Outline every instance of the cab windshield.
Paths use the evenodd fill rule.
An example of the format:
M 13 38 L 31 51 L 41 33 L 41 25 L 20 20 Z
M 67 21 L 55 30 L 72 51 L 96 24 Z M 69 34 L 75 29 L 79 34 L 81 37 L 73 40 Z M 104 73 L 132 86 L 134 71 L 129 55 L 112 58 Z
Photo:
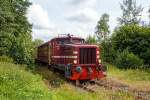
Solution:
M 59 42 L 59 44 L 83 44 L 84 43 L 84 39 L 61 39 L 57 42 Z

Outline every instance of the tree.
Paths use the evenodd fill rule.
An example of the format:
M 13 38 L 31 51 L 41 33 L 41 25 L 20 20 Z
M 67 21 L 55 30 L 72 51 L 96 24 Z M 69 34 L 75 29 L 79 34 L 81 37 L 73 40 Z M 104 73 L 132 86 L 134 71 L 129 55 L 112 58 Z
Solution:
M 89 35 L 86 39 L 86 43 L 91 44 L 96 44 L 97 42 L 96 38 L 94 37 L 96 36 L 93 36 Z
M 150 65 L 150 59 L 149 61 L 150 57 L 150 28 L 148 27 L 144 27 L 137 25 L 131 24 L 133 25 L 126 25 L 122 26 L 115 30 L 114 34 L 112 36 L 112 42 L 114 50 L 120 52 L 125 51 L 123 50 L 128 49 L 130 53 L 132 53 L 136 55 L 141 59 L 143 59 L 145 64 L 148 65 Z
M 44 43 L 44 41 L 39 39 L 35 39 L 33 42 L 34 49 L 35 48 L 36 48 L 42 44 Z
M 115 59 L 116 55 L 116 50 L 114 50 L 111 39 L 109 38 L 105 40 L 104 39 L 101 43 L 101 47 L 100 45 L 101 49 L 101 55 L 100 55 L 103 61 L 105 62 L 114 64 Z
M 37 47 L 44 43 L 45 42 L 39 39 L 35 39 L 33 42 L 33 50 L 34 48 L 33 57 L 36 58 L 37 58 Z
M 136 24 L 140 24 L 139 23 L 141 19 L 140 16 L 142 15 L 140 15 L 143 10 L 144 9 L 140 6 L 142 5 L 137 6 L 136 1 L 137 0 L 123 0 L 123 3 L 121 4 L 120 5 L 121 10 L 123 11 L 123 15 L 119 18 L 118 19 L 118 20 L 121 26 L 122 25 Z
M 0 0 L 0 55 L 6 55 L 12 57 L 16 62 L 17 63 L 29 64 L 33 61 L 32 56 L 33 49 L 32 48 L 32 40 L 31 31 L 32 27 L 27 20 L 26 14 L 27 10 L 27 9 L 30 5 L 29 1 L 27 0 Z
M 97 24 L 96 28 L 96 32 L 95 32 L 97 37 L 99 40 L 106 39 L 109 33 L 110 33 L 109 28 L 108 21 L 109 23 L 109 15 L 105 13 L 106 14 L 103 14 Z

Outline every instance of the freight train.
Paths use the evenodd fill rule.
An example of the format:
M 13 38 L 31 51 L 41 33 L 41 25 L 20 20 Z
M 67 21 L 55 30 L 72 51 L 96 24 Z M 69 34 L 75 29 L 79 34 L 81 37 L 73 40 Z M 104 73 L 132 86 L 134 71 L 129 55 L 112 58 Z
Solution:
M 85 40 L 83 38 L 75 37 L 72 35 L 69 34 L 65 36 L 59 36 L 55 38 L 54 38 L 47 42 L 39 46 L 37 52 L 37 60 L 44 63 L 48 64 L 51 67 L 60 70 L 64 72 L 64 77 L 68 78 L 70 80 L 91 80 L 100 79 L 106 77 L 106 71 L 101 62 L 100 55 L 100 50 L 98 46 L 96 45 L 92 45 L 86 44 Z

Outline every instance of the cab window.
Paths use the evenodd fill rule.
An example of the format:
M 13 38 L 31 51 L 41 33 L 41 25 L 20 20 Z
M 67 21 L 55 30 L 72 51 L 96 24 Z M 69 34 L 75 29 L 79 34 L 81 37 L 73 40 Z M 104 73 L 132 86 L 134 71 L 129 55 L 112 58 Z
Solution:
M 84 39 L 60 39 L 60 41 L 59 39 L 57 43 L 61 45 L 64 44 L 83 44 L 84 43 Z

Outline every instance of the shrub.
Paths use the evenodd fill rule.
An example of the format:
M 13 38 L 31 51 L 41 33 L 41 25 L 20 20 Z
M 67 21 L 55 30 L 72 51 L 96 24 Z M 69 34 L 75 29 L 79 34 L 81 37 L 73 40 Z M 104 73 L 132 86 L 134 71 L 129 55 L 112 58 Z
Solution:
M 104 62 L 113 63 L 114 63 L 114 60 L 116 56 L 116 53 L 114 49 L 110 40 L 104 40 L 106 41 L 102 41 L 101 46 L 101 57 Z
M 116 63 L 116 64 L 119 68 L 123 69 L 127 69 L 132 68 L 130 69 L 140 68 L 143 64 L 143 60 L 141 59 L 137 56 L 132 53 L 131 54 L 128 50 L 124 50 L 122 53 L 118 54 L 116 60 L 115 59 Z
M 116 29 L 113 35 L 112 36 L 112 41 L 114 49 L 120 52 L 121 52 L 126 49 L 128 48 L 129 52 L 132 52 L 133 53 L 142 59 L 143 59 L 145 65 L 150 65 L 150 60 L 149 62 L 150 56 L 150 28 L 148 27 L 144 27 L 136 25 L 125 25 L 123 26 L 122 26 Z

